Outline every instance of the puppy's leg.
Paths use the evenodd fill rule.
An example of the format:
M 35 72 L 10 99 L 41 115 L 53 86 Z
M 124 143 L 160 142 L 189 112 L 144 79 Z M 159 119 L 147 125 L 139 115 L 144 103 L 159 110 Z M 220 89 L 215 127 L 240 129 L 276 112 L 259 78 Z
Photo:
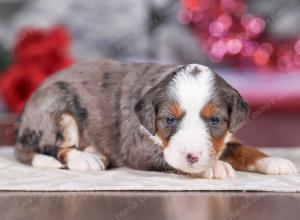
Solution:
M 79 137 L 80 139 L 79 129 L 76 121 L 73 116 L 67 114 L 63 114 L 60 121 L 59 125 L 62 131 L 64 139 L 63 143 L 60 146 L 58 150 L 58 159 L 68 166 L 68 168 L 72 170 L 89 171 L 105 170 L 107 163 L 107 159 L 102 155 L 97 152 L 96 149 L 91 150 L 91 146 L 85 149 L 87 150 L 83 151 L 78 150 L 79 144 Z
M 255 148 L 246 146 L 234 141 L 231 141 L 226 144 L 226 147 L 221 157 L 221 159 L 231 164 L 234 169 L 242 171 L 248 171 L 261 173 L 265 174 L 276 175 L 280 175 L 296 173 L 297 171 L 295 167 L 292 162 L 288 160 L 283 158 L 271 157 Z
M 63 168 L 64 166 L 63 164 L 54 157 L 53 156 L 49 156 L 47 155 L 34 152 L 32 149 L 23 147 L 19 144 L 17 144 L 15 154 L 18 160 L 26 164 L 30 164 L 35 167 L 48 168 Z

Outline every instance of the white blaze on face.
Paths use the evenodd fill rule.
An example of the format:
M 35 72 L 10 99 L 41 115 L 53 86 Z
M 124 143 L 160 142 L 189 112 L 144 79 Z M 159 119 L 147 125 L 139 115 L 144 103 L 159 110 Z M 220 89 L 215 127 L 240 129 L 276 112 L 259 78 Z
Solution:
M 185 113 L 175 134 L 170 139 L 168 146 L 164 151 L 164 156 L 167 163 L 177 169 L 190 173 L 195 173 L 203 171 L 209 167 L 213 161 L 211 157 L 213 149 L 208 129 L 205 122 L 201 119 L 200 114 L 202 109 L 209 101 L 211 97 L 213 89 L 213 73 L 205 66 L 194 64 L 190 64 L 183 70 L 176 75 L 173 80 L 169 89 L 171 96 L 176 98 L 181 108 Z M 198 161 L 192 164 L 187 161 L 187 154 L 191 154 L 199 158 Z M 198 68 L 201 73 L 195 74 L 190 74 L 194 68 Z

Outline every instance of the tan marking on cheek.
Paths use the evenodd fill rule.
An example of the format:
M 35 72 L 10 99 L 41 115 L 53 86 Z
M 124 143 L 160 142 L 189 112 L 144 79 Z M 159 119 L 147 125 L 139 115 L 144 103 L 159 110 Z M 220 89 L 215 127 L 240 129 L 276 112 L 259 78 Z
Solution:
M 209 104 L 206 104 L 203 108 L 200 113 L 201 115 L 204 119 L 208 119 L 214 116 L 217 111 L 217 108 L 211 103 L 207 103 Z
M 177 119 L 181 118 L 183 114 L 183 111 L 180 106 L 176 101 L 175 103 L 174 103 L 170 106 L 169 110 L 172 115 L 173 116 Z
M 215 155 L 218 159 L 220 157 L 222 153 L 225 146 L 225 141 L 226 137 L 228 134 L 228 128 L 226 128 L 223 134 L 220 138 L 215 138 L 211 133 L 211 141 L 212 141 L 215 153 Z
M 212 141 L 214 149 L 216 153 L 216 157 L 219 158 L 223 150 L 225 145 L 225 142 L 226 132 L 225 135 L 223 135 L 220 139 L 212 138 Z
M 158 137 L 162 140 L 163 146 L 165 149 L 168 145 L 169 141 L 168 140 L 160 129 L 157 129 L 157 133 Z

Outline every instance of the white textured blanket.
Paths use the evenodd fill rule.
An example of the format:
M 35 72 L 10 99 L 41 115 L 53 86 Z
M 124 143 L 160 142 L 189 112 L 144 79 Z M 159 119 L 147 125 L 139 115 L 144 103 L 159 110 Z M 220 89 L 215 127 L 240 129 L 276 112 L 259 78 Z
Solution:
M 18 163 L 14 158 L 12 148 L 0 148 L 0 190 L 45 191 L 84 191 L 107 190 L 158 190 L 177 191 L 200 190 L 205 190 L 212 191 L 216 190 L 253 191 L 299 192 L 300 192 L 300 174 L 285 176 L 268 176 L 254 173 L 238 172 L 237 177 L 231 180 L 211 180 L 196 178 L 191 178 L 179 175 L 155 172 L 149 172 L 133 170 L 125 168 L 115 169 L 106 171 L 90 172 L 82 172 L 66 170 L 35 168 Z M 281 148 L 279 149 L 270 149 L 264 150 L 272 155 L 284 157 L 292 160 L 300 171 L 300 148 L 285 149 Z

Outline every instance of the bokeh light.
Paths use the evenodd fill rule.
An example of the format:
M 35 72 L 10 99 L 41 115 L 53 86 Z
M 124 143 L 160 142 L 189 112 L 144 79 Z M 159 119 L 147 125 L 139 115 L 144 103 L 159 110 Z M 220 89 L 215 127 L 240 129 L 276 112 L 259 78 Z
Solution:
M 187 24 L 193 28 L 197 35 L 205 51 L 207 51 L 209 59 L 213 62 L 221 62 L 225 60 L 238 66 L 245 65 L 255 67 L 262 70 L 269 69 L 284 71 L 291 71 L 296 69 L 300 69 L 300 35 L 295 39 L 284 39 L 278 42 L 266 30 L 266 22 L 260 17 L 249 12 L 247 5 L 247 1 L 241 0 L 213 0 L 209 1 L 199 0 L 183 0 L 185 10 L 191 12 L 181 11 L 179 14 L 178 19 L 180 23 Z
M 242 47 L 242 44 L 240 40 L 236 39 L 232 39 L 228 41 L 227 44 L 227 51 L 231 54 L 237 54 L 241 51 Z
M 225 30 L 225 28 L 223 24 L 224 23 L 222 23 L 219 21 L 216 21 L 212 22 L 209 26 L 209 31 L 212 36 L 219 37 L 223 35 Z

